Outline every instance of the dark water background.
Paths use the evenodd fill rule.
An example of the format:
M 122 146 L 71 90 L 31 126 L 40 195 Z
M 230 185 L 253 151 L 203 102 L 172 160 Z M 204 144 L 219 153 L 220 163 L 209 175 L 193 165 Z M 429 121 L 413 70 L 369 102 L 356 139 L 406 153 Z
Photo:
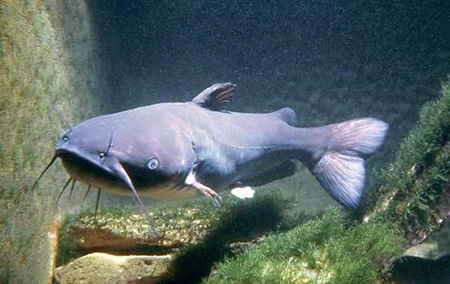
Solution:
M 446 75 L 449 69 L 448 55 L 450 43 L 450 3 L 446 1 L 201 1 L 108 1 L 93 1 L 93 14 L 105 50 L 111 59 L 109 73 L 112 86 L 111 95 L 115 103 L 111 111 L 115 111 L 160 101 L 175 100 L 187 100 L 207 86 L 219 81 L 232 81 L 238 85 L 238 96 L 232 109 L 269 111 L 290 103 L 297 104 L 301 120 L 308 123 L 324 120 L 321 116 L 335 117 L 319 112 L 306 116 L 301 113 L 311 113 L 310 107 L 332 110 L 336 105 L 326 105 L 326 98 L 311 105 L 310 97 L 320 91 L 322 98 L 337 96 L 342 92 L 342 103 L 360 107 L 360 101 L 375 100 L 385 107 L 380 112 L 403 107 L 391 105 L 404 98 L 406 91 L 417 105 L 431 98 L 427 87 L 437 85 Z M 340 117 L 344 118 L 354 115 L 342 113 Z

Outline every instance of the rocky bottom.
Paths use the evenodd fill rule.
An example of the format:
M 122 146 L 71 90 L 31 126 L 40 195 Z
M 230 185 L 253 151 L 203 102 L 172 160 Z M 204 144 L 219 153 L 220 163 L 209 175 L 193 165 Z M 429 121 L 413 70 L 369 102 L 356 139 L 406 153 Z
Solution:
M 161 279 L 159 277 L 167 271 L 168 265 L 172 258 L 171 255 L 154 256 L 150 255 L 138 255 L 118 256 L 106 253 L 91 253 L 75 260 L 64 266 L 56 268 L 54 272 L 54 282 L 59 283 L 108 283 L 112 284 L 133 283 L 154 283 Z

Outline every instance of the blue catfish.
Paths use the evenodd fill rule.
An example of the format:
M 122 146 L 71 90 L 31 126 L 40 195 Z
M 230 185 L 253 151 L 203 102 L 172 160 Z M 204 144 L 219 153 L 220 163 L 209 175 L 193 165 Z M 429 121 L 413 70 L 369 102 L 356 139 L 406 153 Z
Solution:
M 72 179 L 120 195 L 134 195 L 145 212 L 140 197 L 174 200 L 192 198 L 202 194 L 212 199 L 213 203 L 220 204 L 221 199 L 218 192 L 234 188 L 237 196 L 251 197 L 249 186 L 261 185 L 294 174 L 296 159 L 306 165 L 326 191 L 338 202 L 348 208 L 356 208 L 363 191 L 365 176 L 365 159 L 376 151 L 383 142 L 388 129 L 388 124 L 375 118 L 361 118 L 321 127 L 307 128 L 296 127 L 296 113 L 288 107 L 271 113 L 241 113 L 224 111 L 224 106 L 232 97 L 235 87 L 233 83 L 217 83 L 206 89 L 189 102 L 179 103 L 161 103 L 112 114 L 95 117 L 80 123 L 67 131 L 57 143 L 55 155 L 52 162 L 59 157 Z

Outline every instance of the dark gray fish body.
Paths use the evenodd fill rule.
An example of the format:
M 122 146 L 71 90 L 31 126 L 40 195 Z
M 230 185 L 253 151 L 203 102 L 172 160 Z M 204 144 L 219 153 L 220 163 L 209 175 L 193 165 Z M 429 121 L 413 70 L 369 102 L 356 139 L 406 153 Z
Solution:
M 317 128 L 299 128 L 294 126 L 296 119 L 294 111 L 288 108 L 265 114 L 221 112 L 222 105 L 229 100 L 234 89 L 234 84 L 225 83 L 214 85 L 202 92 L 190 103 L 163 103 L 93 118 L 78 124 L 66 133 L 57 144 L 56 155 L 61 158 L 65 167 L 72 178 L 116 194 L 131 195 L 167 199 L 181 199 L 194 197 L 202 193 L 216 200 L 220 197 L 214 192 L 230 189 L 239 185 L 252 185 L 258 176 L 265 177 L 267 182 L 271 182 L 270 176 L 277 171 L 289 168 L 292 160 L 300 160 L 310 169 L 322 185 L 338 202 L 347 207 L 356 207 L 364 185 L 364 157 L 374 153 L 382 143 L 388 127 L 386 123 L 373 118 L 365 118 Z

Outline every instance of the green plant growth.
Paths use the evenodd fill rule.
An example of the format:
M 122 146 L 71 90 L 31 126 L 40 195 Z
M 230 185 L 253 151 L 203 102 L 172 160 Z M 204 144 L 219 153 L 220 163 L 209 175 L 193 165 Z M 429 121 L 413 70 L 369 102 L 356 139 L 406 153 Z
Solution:
M 216 266 L 216 270 L 203 283 L 371 283 L 376 282 L 379 273 L 387 270 L 390 259 L 399 255 L 402 251 L 402 239 L 391 223 L 378 223 L 362 224 L 355 227 L 349 225 L 336 208 L 332 209 L 286 233 L 276 234 L 267 237 L 264 242 L 234 257 L 229 258 Z
M 408 137 L 404 140 L 396 154 L 396 159 L 387 170 L 382 172 L 380 180 L 382 185 L 375 193 L 379 198 L 373 204 L 369 216 L 381 219 L 390 218 L 397 221 L 411 244 L 416 244 L 425 238 L 429 233 L 438 228 L 449 209 L 444 197 L 449 195 L 450 171 L 450 83 L 445 83 L 442 88 L 441 98 L 424 106 L 420 114 L 420 119 L 416 128 L 411 131 Z
M 66 126 L 60 120 L 58 112 L 62 113 L 68 122 L 73 123 L 99 112 L 103 103 L 98 102 L 104 87 L 96 70 L 101 66 L 90 25 L 84 1 L 75 1 L 69 4 L 54 0 L 40 1 L 0 1 L 0 178 L 0 283 L 47 283 L 51 270 L 52 240 L 55 212 L 54 200 L 63 178 L 62 171 L 53 169 L 40 184 L 35 196 L 26 192 L 53 154 L 53 144 Z

